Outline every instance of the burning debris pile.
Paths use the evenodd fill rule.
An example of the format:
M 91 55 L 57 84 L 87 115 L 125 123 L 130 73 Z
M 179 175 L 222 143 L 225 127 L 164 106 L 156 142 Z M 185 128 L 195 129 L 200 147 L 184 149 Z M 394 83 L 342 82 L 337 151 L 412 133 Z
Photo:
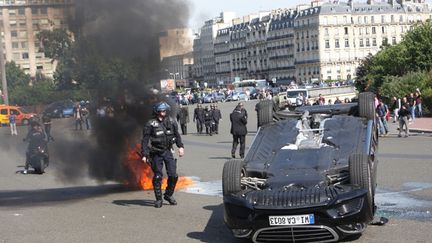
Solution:
M 88 87 L 94 100 L 91 101 L 93 118 L 91 137 L 80 136 L 75 134 L 68 137 L 59 138 L 53 143 L 51 151 L 55 154 L 58 176 L 63 182 L 77 182 L 87 174 L 90 178 L 101 182 L 112 181 L 127 182 L 131 185 L 136 184 L 145 189 L 151 189 L 152 170 L 136 155 L 137 147 L 129 147 L 128 140 L 135 144 L 141 140 L 142 126 L 152 117 L 152 105 L 163 98 L 151 92 L 149 87 L 156 87 L 161 75 L 158 42 L 159 33 L 167 29 L 185 26 L 188 19 L 188 9 L 187 2 L 182 0 L 75 0 L 75 15 L 68 24 L 75 34 L 76 43 L 75 56 L 78 83 L 84 87 Z M 113 110 L 113 114 L 102 117 L 96 117 L 96 110 L 108 107 Z

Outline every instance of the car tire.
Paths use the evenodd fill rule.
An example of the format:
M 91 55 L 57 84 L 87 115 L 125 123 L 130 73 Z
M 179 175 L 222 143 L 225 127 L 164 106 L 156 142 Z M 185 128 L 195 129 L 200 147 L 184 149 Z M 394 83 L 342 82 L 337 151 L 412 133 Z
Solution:
M 237 194 L 240 190 L 241 192 L 241 187 L 242 167 L 243 165 L 241 160 L 229 160 L 224 164 L 223 173 L 222 188 L 223 186 L 223 195 Z
M 349 158 L 350 182 L 352 185 L 356 185 L 362 188 L 367 190 L 367 197 L 366 201 L 367 205 L 366 204 L 367 209 L 366 214 L 367 220 L 370 221 L 373 219 L 374 203 L 374 193 L 372 178 L 372 174 L 369 161 L 369 156 L 364 154 L 351 154 Z
M 257 105 L 258 125 L 259 127 L 270 123 L 273 122 L 273 101 L 269 100 L 261 100 Z
M 364 92 L 359 94 L 359 100 L 358 98 L 359 108 L 359 116 L 367 118 L 369 120 L 375 120 L 375 94 L 371 92 Z

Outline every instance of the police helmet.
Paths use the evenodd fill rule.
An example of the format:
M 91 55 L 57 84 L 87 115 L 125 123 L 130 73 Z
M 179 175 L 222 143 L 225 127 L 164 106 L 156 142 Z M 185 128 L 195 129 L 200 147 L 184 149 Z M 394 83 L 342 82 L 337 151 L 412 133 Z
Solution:
M 168 111 L 170 110 L 170 106 L 165 102 L 161 102 L 157 103 L 154 107 L 154 112 L 158 113 L 164 111 Z

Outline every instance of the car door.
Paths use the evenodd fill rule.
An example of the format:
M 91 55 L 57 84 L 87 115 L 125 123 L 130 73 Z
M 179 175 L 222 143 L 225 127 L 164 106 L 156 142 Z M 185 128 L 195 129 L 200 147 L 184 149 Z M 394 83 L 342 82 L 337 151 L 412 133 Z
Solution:
M 14 108 L 11 108 L 9 112 L 10 112 L 10 115 L 15 114 L 16 116 L 16 124 L 21 124 L 23 119 L 23 114 L 21 112 Z
M 6 108 L 1 108 L 0 111 L 0 124 L 1 122 L 0 126 L 2 124 L 9 124 L 9 119 L 8 114 L 9 116 L 8 109 L 9 108 L 4 107 Z

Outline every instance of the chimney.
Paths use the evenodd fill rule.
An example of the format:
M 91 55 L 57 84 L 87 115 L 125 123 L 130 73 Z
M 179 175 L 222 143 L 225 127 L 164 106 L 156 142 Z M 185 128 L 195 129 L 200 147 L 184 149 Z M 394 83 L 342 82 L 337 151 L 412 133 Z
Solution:
M 348 3 L 349 7 L 350 5 L 351 11 L 353 8 L 353 0 L 349 0 Z
M 370 5 L 374 4 L 373 3 L 373 0 L 367 0 L 367 4 Z
M 395 0 L 388 0 L 388 3 L 392 5 L 393 6 L 394 6 Z

